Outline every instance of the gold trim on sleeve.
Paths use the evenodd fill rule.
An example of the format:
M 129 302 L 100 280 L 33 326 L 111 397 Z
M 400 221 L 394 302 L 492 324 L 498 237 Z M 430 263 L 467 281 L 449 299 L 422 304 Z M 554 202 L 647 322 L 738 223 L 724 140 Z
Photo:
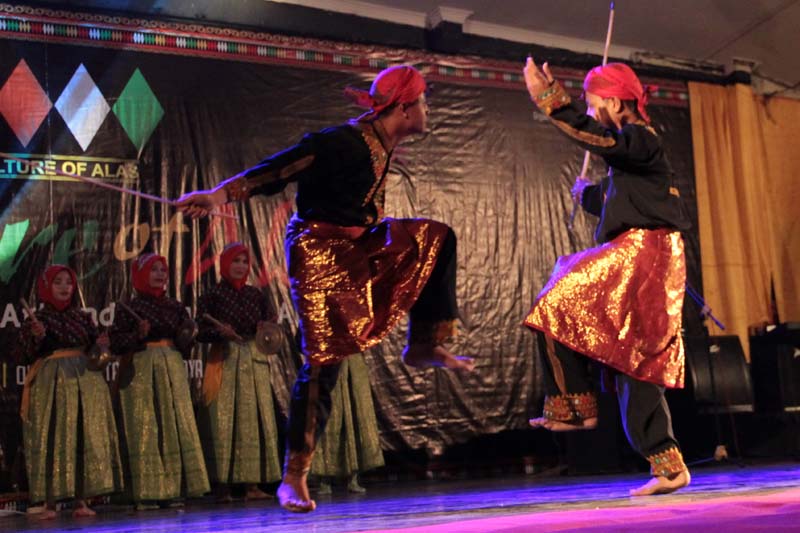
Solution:
M 553 124 L 569 136 L 585 144 L 598 147 L 607 148 L 613 147 L 616 143 L 616 141 L 613 137 L 601 135 L 597 135 L 573 128 L 573 127 L 563 122 L 552 119 Z
M 558 81 L 554 81 L 546 90 L 532 98 L 534 102 L 542 112 L 549 116 L 556 110 L 567 105 L 571 102 L 571 98 Z

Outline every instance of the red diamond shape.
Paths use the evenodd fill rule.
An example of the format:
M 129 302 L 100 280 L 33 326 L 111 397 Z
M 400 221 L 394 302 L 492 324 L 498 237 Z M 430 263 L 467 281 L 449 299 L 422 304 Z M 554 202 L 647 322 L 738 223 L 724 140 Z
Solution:
M 52 107 L 52 103 L 24 60 L 21 60 L 8 79 L 0 92 L 0 112 L 23 145 L 27 146 L 33 136 Z

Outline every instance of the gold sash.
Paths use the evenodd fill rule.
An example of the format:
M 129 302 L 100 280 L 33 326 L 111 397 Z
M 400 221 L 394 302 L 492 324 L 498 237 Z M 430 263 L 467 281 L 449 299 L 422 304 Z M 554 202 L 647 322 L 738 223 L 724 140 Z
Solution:
M 23 421 L 27 423 L 29 414 L 30 402 L 30 388 L 36 376 L 46 361 L 54 359 L 65 358 L 85 355 L 85 351 L 80 348 L 69 348 L 56 350 L 48 356 L 38 359 L 30 368 L 25 378 L 22 395 L 20 409 L 20 415 Z

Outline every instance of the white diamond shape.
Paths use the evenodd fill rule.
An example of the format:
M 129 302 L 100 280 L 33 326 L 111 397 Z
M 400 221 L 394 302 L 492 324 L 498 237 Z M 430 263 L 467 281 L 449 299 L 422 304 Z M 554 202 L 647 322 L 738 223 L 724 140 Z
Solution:
M 82 63 L 64 90 L 55 105 L 62 117 L 84 151 L 88 147 L 110 110 L 110 107 Z

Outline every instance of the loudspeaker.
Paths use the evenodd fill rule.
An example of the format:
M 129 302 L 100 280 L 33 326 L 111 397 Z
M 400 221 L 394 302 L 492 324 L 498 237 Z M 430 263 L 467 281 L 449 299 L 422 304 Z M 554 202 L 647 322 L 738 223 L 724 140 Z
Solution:
M 800 323 L 781 324 L 771 332 L 750 338 L 752 365 L 752 374 L 756 404 L 759 411 L 800 412 Z
M 753 392 L 750 372 L 738 336 L 705 336 L 684 338 L 687 367 L 687 387 L 691 388 L 695 402 L 699 413 L 739 412 L 754 412 Z

